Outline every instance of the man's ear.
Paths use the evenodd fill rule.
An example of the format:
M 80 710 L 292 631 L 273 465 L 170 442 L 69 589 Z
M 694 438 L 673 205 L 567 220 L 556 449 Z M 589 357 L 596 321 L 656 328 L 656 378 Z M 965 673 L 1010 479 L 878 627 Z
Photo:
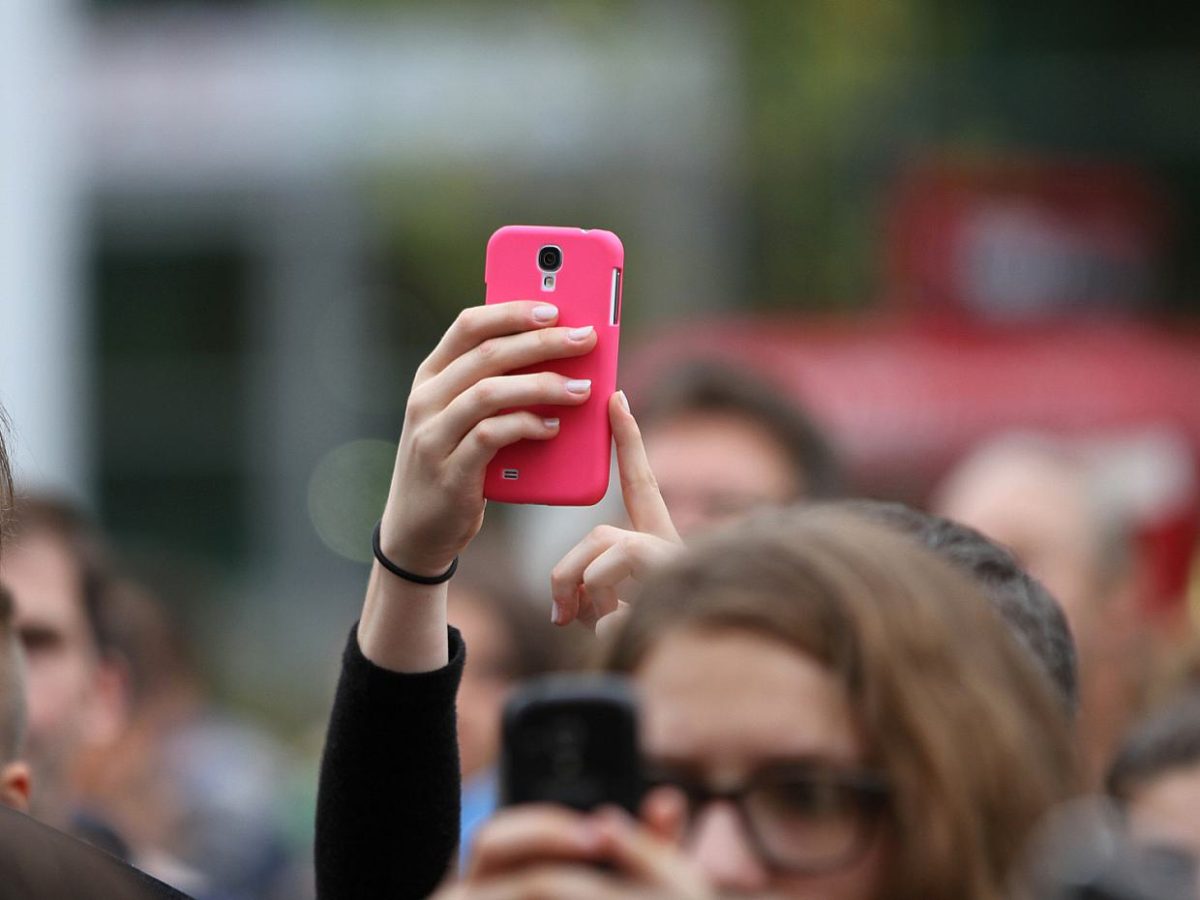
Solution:
M 28 764 L 21 760 L 15 760 L 0 767 L 0 804 L 4 805 L 22 812 L 28 812 L 31 789 L 31 776 Z
M 108 747 L 123 733 L 128 724 L 131 712 L 131 678 L 128 665 L 121 658 L 112 657 L 101 661 L 94 673 L 92 702 L 84 721 L 84 740 L 91 747 Z

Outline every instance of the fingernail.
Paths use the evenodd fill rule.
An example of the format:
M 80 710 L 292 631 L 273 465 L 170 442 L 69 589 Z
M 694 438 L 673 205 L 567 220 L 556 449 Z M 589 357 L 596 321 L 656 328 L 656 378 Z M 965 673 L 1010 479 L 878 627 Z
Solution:
M 553 429 L 558 427 L 560 422 L 559 418 L 544 418 L 543 421 L 544 426 L 548 429 Z
M 550 620 L 553 625 L 559 625 L 560 615 L 557 603 L 552 603 L 551 615 Z
M 627 413 L 630 412 L 630 408 L 628 400 L 623 390 L 618 392 L 619 401 L 622 407 Z
M 533 309 L 532 314 L 535 321 L 540 322 L 549 322 L 554 320 L 558 314 L 558 308 L 552 305 L 547 304 L 537 306 Z
M 569 340 L 574 341 L 580 341 L 590 336 L 594 329 L 591 325 L 569 329 L 567 335 Z
M 566 382 L 566 390 L 571 393 L 578 394 L 583 394 L 589 392 L 591 385 L 591 379 L 574 379 Z

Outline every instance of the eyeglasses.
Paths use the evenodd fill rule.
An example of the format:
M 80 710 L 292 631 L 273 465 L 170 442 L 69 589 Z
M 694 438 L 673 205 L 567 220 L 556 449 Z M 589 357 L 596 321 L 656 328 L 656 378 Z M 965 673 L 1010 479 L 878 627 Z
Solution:
M 752 844 L 762 860 L 776 870 L 813 875 L 853 864 L 869 847 L 889 797 L 888 783 L 881 775 L 867 771 L 852 771 L 817 765 L 785 765 L 759 770 L 738 787 L 716 791 L 698 780 L 659 771 L 653 783 L 669 784 L 682 790 L 688 799 L 689 827 L 693 827 L 701 810 L 715 801 L 732 803 Z

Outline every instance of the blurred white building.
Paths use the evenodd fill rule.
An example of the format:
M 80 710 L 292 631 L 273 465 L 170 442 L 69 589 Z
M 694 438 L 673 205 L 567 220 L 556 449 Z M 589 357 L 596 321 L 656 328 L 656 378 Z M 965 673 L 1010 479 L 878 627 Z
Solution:
M 635 223 L 642 265 L 630 271 L 630 305 L 643 304 L 642 321 L 721 305 L 730 297 L 733 162 L 739 128 L 734 59 L 720 15 L 702 2 L 646 3 L 607 21 L 546 20 L 499 5 L 359 15 L 267 5 L 244 11 L 204 7 L 139 6 L 89 14 L 66 0 L 6 3 L 0 28 L 3 205 L 0 212 L 0 399 L 12 415 L 18 476 L 27 485 L 64 489 L 93 501 L 119 536 L 219 565 L 233 601 L 210 621 L 215 632 L 237 635 L 232 676 L 290 689 L 314 652 L 326 653 L 357 605 L 363 569 L 343 564 L 322 543 L 309 513 L 307 491 L 320 462 L 401 406 L 414 359 L 390 360 L 382 371 L 403 377 L 380 383 L 372 309 L 408 303 L 418 337 L 443 322 L 416 297 L 381 296 L 369 273 L 379 242 L 377 184 L 420 186 L 432 172 L 488 172 L 488 179 L 526 186 L 531 197 L 603 198 L 595 214 Z M 263 651 L 261 634 L 289 622 L 287 659 Z M 382 391 L 400 399 L 382 407 L 362 401 Z

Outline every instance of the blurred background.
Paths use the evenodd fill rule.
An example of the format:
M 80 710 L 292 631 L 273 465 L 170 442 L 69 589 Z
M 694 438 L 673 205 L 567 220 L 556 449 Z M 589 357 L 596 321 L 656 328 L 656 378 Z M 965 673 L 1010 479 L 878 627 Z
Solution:
M 371 528 L 381 509 L 412 371 L 459 309 L 482 301 L 484 244 L 505 223 L 577 225 L 615 230 L 627 248 L 622 381 L 633 399 L 668 366 L 697 356 L 756 371 L 809 411 L 837 448 L 853 491 L 921 503 L 956 461 L 991 436 L 1018 430 L 1069 439 L 1112 478 L 1146 568 L 1143 609 L 1176 637 L 1189 631 L 1188 589 L 1200 500 L 1200 116 L 1200 18 L 1136 3 L 905 0 L 895 3 L 661 0 L 554 3 L 15 0 L 0 15 L 0 400 L 10 413 L 20 484 L 81 498 L 178 620 L 208 690 L 296 753 L 286 817 L 297 847 L 308 842 L 315 763 L 345 635 L 362 599 Z M 560 528 L 550 511 L 505 512 L 523 547 Z M 525 573 L 542 584 L 555 555 L 551 546 Z

